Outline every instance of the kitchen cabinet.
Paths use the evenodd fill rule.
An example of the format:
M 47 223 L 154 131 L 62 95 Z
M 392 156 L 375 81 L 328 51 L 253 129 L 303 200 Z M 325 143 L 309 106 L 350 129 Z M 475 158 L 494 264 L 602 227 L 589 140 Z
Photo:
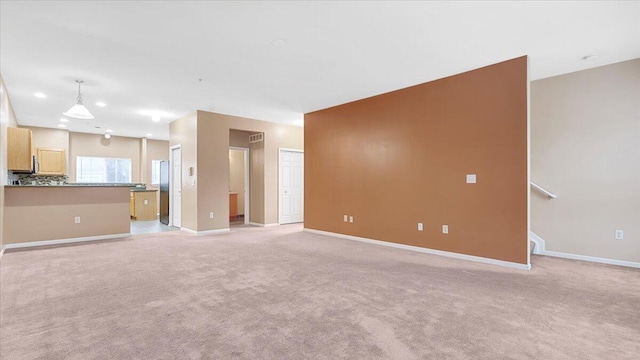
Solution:
M 158 208 L 157 206 L 156 195 L 157 190 L 145 190 L 141 191 L 131 191 L 130 200 L 130 216 L 135 220 L 156 220 Z
M 238 214 L 238 193 L 229 193 L 229 216 L 231 220 L 232 220 L 236 218 Z
M 33 163 L 33 155 L 32 134 L 31 130 L 22 128 L 8 127 L 7 130 L 7 169 L 17 172 L 31 172 Z
M 38 174 L 43 175 L 65 175 L 66 169 L 65 153 L 64 149 L 37 148 L 37 160 L 39 163 L 39 169 Z

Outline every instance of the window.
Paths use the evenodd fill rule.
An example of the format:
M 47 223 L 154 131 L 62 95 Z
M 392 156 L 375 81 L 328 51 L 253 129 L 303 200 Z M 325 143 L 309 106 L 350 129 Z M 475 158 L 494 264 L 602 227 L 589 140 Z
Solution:
M 152 160 L 151 179 L 151 184 L 154 185 L 158 185 L 160 181 L 160 166 L 161 160 Z
M 131 159 L 92 157 L 86 157 L 78 156 L 76 159 L 76 182 L 81 183 L 131 183 L 131 170 L 132 168 Z

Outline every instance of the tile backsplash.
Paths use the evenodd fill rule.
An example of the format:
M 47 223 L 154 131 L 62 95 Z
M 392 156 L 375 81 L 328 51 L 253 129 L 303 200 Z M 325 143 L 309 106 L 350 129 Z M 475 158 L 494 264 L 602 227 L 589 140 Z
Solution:
M 68 176 L 64 175 L 44 175 L 22 174 L 13 174 L 13 176 L 10 176 L 10 184 L 12 184 L 16 181 L 20 181 L 21 185 L 61 185 L 68 183 Z

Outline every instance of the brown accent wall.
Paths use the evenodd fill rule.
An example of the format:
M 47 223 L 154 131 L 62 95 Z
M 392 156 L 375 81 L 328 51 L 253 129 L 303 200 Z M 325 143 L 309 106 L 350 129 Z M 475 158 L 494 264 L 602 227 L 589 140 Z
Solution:
M 528 263 L 528 129 L 527 56 L 412 87 L 311 113 L 305 115 L 305 227 L 326 231 L 524 264 Z M 466 184 L 466 174 L 477 174 L 477 184 Z M 343 215 L 354 216 L 354 223 L 343 222 Z M 424 222 L 424 232 L 417 231 L 417 222 Z M 449 225 L 449 234 L 442 234 L 442 224 Z

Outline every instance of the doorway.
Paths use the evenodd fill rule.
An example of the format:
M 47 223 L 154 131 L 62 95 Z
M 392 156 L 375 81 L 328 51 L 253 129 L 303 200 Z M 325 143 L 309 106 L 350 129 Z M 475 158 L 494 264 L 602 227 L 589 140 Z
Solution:
M 177 227 L 181 227 L 181 190 L 182 185 L 181 178 L 181 148 L 178 144 L 178 146 L 171 147 L 171 173 L 170 177 L 171 181 L 170 188 L 170 212 L 171 226 Z
M 250 185 L 249 148 L 231 146 L 229 149 L 229 190 L 230 226 L 244 225 L 250 222 L 249 216 L 250 212 Z
M 302 150 L 288 149 L 279 148 L 279 224 L 299 223 L 304 221 L 304 154 Z

